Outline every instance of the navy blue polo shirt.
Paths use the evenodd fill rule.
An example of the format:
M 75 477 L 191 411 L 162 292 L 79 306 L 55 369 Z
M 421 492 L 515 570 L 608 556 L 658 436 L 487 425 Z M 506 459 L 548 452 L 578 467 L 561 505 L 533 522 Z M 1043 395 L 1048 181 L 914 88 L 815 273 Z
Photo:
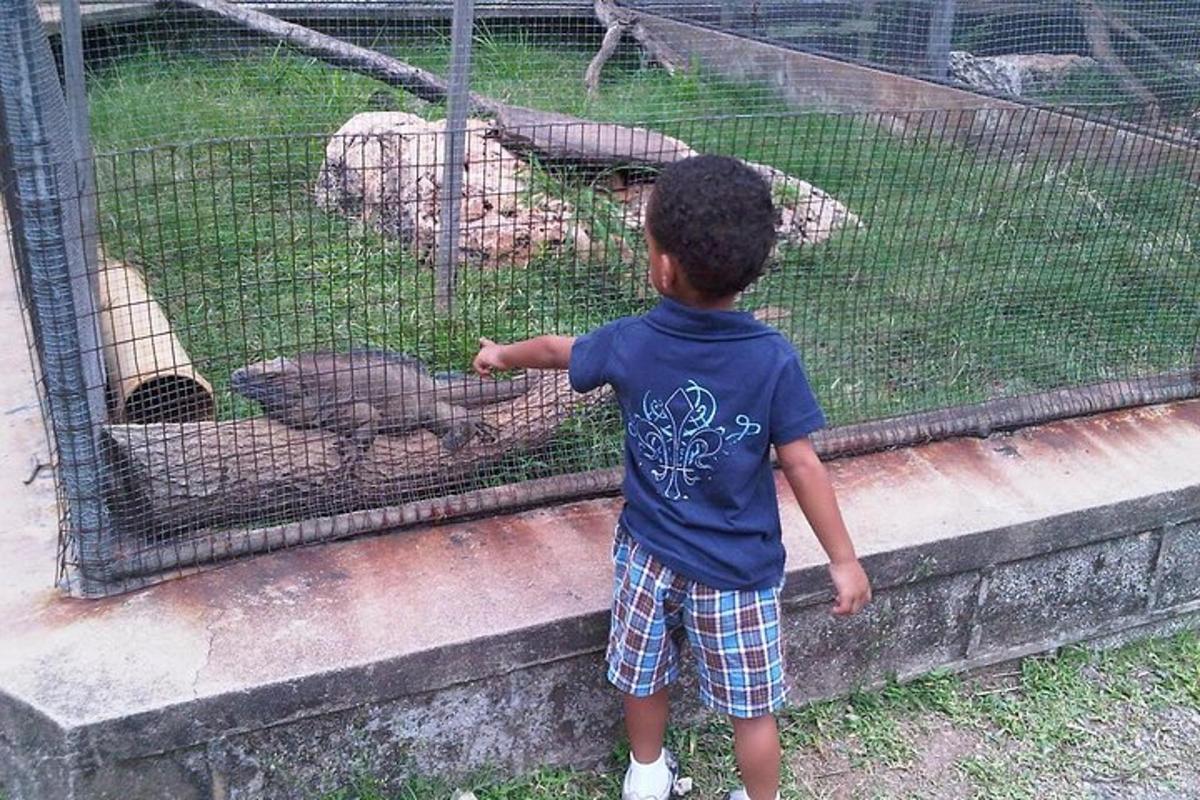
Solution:
M 570 356 L 569 377 L 575 391 L 588 392 L 605 383 L 615 388 L 625 427 L 624 527 L 644 547 L 677 573 L 717 589 L 760 589 L 775 586 L 781 580 L 785 559 L 774 479 L 769 460 L 769 445 L 789 443 L 824 426 L 825 420 L 794 348 L 783 336 L 747 312 L 700 310 L 666 298 L 644 316 L 619 319 L 575 340 Z

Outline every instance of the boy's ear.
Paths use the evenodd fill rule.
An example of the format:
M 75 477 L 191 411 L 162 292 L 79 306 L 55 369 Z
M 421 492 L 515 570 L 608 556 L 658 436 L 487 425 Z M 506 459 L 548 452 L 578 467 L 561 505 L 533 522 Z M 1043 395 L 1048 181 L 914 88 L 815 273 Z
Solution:
M 666 291 L 672 291 L 677 288 L 679 276 L 679 266 L 677 261 L 673 255 L 659 250 L 660 268 L 660 278 Z

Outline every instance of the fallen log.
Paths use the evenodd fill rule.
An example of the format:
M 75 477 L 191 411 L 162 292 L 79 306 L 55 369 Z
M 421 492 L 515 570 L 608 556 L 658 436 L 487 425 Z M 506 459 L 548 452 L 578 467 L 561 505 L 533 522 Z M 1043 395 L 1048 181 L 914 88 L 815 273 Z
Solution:
M 510 455 L 544 444 L 571 413 L 606 400 L 605 391 L 582 396 L 572 392 L 565 372 L 541 377 L 524 396 L 482 409 L 484 420 L 498 432 L 492 441 L 475 440 L 453 453 L 444 449 L 436 435 L 423 429 L 404 436 L 378 436 L 366 452 L 357 454 L 333 433 L 294 429 L 265 418 L 218 422 L 106 426 L 102 435 L 116 481 L 110 504 L 122 530 L 137 536 L 159 535 L 326 515 L 360 509 L 401 504 L 428 493 L 448 494 L 470 488 L 489 468 Z
M 649 129 L 583 120 L 569 115 L 504 105 L 494 115 L 497 137 L 503 145 L 519 153 L 535 155 L 545 163 L 568 164 L 599 168 L 619 166 L 656 168 L 696 154 L 692 148 L 680 140 Z
M 334 514 L 278 524 L 198 531 L 184 539 L 153 540 L 121 548 L 114 556 L 108 571 L 110 579 L 137 584 L 136 578 L 175 569 L 188 569 L 243 555 L 323 542 L 489 513 L 510 512 L 533 506 L 616 493 L 620 488 L 624 470 L 618 467 L 589 472 L 558 475 L 393 505 Z

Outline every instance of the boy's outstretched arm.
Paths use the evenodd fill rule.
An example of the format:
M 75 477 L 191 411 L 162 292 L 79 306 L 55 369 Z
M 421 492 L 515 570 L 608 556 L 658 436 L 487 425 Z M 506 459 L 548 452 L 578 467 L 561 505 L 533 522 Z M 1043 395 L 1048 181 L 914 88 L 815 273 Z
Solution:
M 870 583 L 858 559 L 841 514 L 834 491 L 827 472 L 808 438 L 803 438 L 776 447 L 777 460 L 787 479 L 803 512 L 830 561 L 829 569 L 837 594 L 832 613 L 841 616 L 856 613 L 871 600 Z
M 574 337 L 546 335 L 510 344 L 498 344 L 486 338 L 480 338 L 480 350 L 474 359 L 472 366 L 477 373 L 483 376 L 490 376 L 493 371 L 502 371 L 512 369 L 567 369 Z

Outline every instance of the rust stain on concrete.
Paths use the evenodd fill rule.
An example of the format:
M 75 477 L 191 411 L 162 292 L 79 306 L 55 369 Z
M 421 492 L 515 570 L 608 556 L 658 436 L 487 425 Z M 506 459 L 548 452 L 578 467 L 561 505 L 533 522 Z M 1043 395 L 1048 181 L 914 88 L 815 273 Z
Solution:
M 32 659 L 52 659 L 85 641 L 105 641 L 104 651 L 87 654 L 106 681 L 122 674 L 163 703 L 321 670 L 333 664 L 373 661 L 542 624 L 566 617 L 600 613 L 609 605 L 611 538 L 622 500 L 606 498 L 296 549 L 243 560 L 124 596 L 95 601 L 73 600 L 49 590 L 4 599 L 7 616 L 2 632 Z M 847 513 L 879 527 L 862 533 L 872 552 L 995 524 L 997 519 L 1045 513 L 1054 498 L 1038 489 L 1047 480 L 1068 481 L 1080 470 L 1105 473 L 1116 494 L 1127 490 L 1129 472 L 1119 473 L 1111 448 L 1150 455 L 1187 445 L 1200 427 L 1200 401 L 1066 421 L 985 439 L 960 439 L 838 460 L 829 467 Z M 782 473 L 776 475 L 792 569 L 822 560 Z M 172 642 L 170 654 L 154 656 L 137 651 L 132 641 Z

